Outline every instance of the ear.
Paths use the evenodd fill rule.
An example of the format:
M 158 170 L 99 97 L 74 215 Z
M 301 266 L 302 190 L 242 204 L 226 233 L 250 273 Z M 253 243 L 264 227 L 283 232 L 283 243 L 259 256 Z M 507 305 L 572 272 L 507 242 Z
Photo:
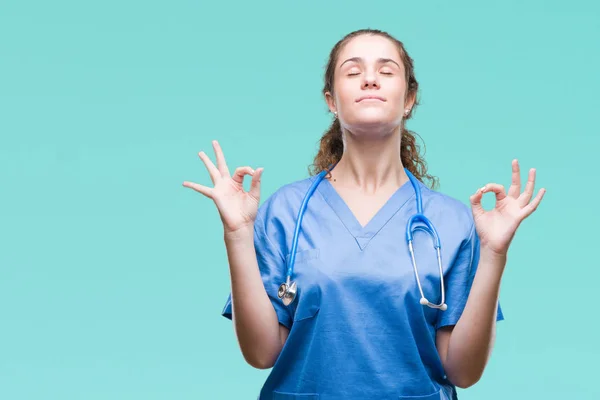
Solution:
M 333 113 L 337 112 L 337 107 L 336 109 L 335 102 L 333 96 L 330 92 L 325 92 L 325 99 L 328 106 L 329 110 Z
M 405 103 L 405 109 L 412 109 L 415 102 L 416 97 L 416 93 L 407 96 Z

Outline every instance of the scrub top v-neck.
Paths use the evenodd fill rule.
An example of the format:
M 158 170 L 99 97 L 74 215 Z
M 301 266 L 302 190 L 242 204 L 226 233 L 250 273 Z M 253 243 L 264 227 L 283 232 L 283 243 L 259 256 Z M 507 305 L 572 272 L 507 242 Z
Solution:
M 442 257 L 448 310 L 442 311 L 422 306 L 405 238 L 406 222 L 416 211 L 415 195 L 410 181 L 401 186 L 363 227 L 330 182 L 324 178 L 310 199 L 302 222 L 292 279 L 298 284 L 297 298 L 289 307 L 284 306 L 277 295 L 278 287 L 285 279 L 297 214 L 305 194 L 315 176 L 283 186 L 272 195 L 260 207 L 254 226 L 254 240 L 258 264 L 263 282 L 280 323 L 290 329 L 288 338 L 260 392 L 259 399 L 317 399 L 321 400 L 396 399 L 444 400 L 456 397 L 455 387 L 447 379 L 436 348 L 435 333 L 441 327 L 456 324 L 464 308 L 479 260 L 479 239 L 475 230 L 470 209 L 459 201 L 432 190 L 420 183 L 424 213 L 435 225 L 442 242 Z M 414 246 L 422 287 L 430 301 L 437 303 L 441 296 L 437 259 L 430 237 L 421 229 L 414 234 Z M 222 312 L 223 317 L 232 318 L 231 293 Z M 504 319 L 499 305 L 497 320 Z
M 364 249 L 369 242 L 383 227 L 400 208 L 404 203 L 415 196 L 414 192 L 411 185 L 408 181 L 397 189 L 392 195 L 368 222 L 363 226 L 357 219 L 347 204 L 328 179 L 324 179 L 317 188 L 325 200 L 349 232 L 355 239 L 361 250 Z

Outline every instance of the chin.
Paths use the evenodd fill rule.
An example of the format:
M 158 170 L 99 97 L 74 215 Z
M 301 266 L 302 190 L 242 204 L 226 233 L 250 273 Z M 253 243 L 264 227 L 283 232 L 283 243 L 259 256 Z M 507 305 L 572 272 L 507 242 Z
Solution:
M 387 134 L 394 130 L 399 126 L 401 119 L 394 115 L 390 115 L 389 113 L 375 112 L 364 112 L 354 116 L 351 120 L 347 121 L 346 128 L 353 133 L 360 134 L 365 132 L 370 134 L 377 133 Z

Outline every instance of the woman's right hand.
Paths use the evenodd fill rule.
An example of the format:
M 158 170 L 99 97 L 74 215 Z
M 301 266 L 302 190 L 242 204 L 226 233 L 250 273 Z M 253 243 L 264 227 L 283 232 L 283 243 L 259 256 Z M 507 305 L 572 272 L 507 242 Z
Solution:
M 252 225 L 257 215 L 260 197 L 260 180 L 263 169 L 259 168 L 255 170 L 248 166 L 237 168 L 231 177 L 221 147 L 215 139 L 212 143 L 216 155 L 217 163 L 216 167 L 204 152 L 200 152 L 199 156 L 205 164 L 214 185 L 213 188 L 186 181 L 182 185 L 196 191 L 213 200 L 216 205 L 223 223 L 225 234 L 229 234 Z M 245 175 L 252 175 L 251 187 L 248 192 L 244 191 L 243 182 Z

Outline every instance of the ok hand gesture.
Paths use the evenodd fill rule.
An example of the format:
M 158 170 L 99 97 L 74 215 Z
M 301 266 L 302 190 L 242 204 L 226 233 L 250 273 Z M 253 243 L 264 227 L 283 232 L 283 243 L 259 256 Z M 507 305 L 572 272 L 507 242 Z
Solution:
M 495 253 L 505 255 L 515 233 L 521 222 L 535 211 L 543 197 L 546 189 L 541 189 L 533 199 L 535 180 L 535 169 L 530 170 L 525 189 L 521 194 L 520 171 L 518 161 L 513 159 L 512 166 L 512 183 L 507 195 L 502 184 L 490 183 L 481 188 L 474 194 L 470 198 L 476 229 L 481 241 L 481 246 L 487 248 Z M 481 204 L 482 197 L 487 192 L 495 192 L 496 200 L 495 208 L 489 211 L 484 210 Z
M 215 187 L 209 187 L 186 181 L 182 185 L 196 191 L 213 200 L 216 205 L 224 227 L 225 233 L 231 233 L 251 225 L 256 218 L 260 197 L 260 180 L 263 169 L 259 168 L 255 170 L 248 166 L 237 168 L 232 177 L 226 164 L 225 157 L 219 144 L 216 140 L 212 142 L 217 162 L 216 167 L 204 152 L 200 152 L 199 156 L 204 163 Z M 243 182 L 245 175 L 252 175 L 251 187 L 249 191 L 244 191 Z

